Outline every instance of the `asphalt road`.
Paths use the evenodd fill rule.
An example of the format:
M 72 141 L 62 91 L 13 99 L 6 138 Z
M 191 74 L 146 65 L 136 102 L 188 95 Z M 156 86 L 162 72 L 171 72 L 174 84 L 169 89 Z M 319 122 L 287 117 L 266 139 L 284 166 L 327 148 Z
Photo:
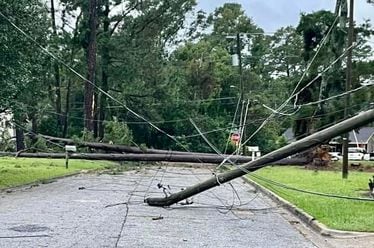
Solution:
M 282 215 L 284 211 L 240 179 L 233 182 L 235 190 L 228 184 L 220 186 L 189 199 L 194 204 L 186 205 L 177 204 L 169 208 L 151 207 L 143 203 L 146 196 L 161 196 L 169 192 L 176 192 L 212 175 L 207 169 L 177 168 L 159 168 L 155 167 L 136 171 L 126 172 L 120 175 L 101 175 L 85 174 L 57 180 L 52 183 L 18 189 L 11 192 L 0 193 L 0 247 L 159 247 L 311 247 L 318 247 L 296 227 L 298 221 L 290 221 Z M 165 189 L 156 187 L 159 182 Z

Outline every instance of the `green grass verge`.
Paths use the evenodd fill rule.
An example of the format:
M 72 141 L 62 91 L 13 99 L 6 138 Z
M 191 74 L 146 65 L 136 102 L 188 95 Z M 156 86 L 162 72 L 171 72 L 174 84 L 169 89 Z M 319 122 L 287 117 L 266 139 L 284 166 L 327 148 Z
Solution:
M 37 182 L 44 182 L 47 180 L 57 177 L 73 174 L 82 170 L 97 170 L 110 168 L 114 168 L 115 163 L 104 161 L 73 160 L 69 160 L 69 169 L 65 168 L 65 159 L 45 159 L 23 158 L 18 158 L 2 157 L 0 160 L 0 189 L 22 185 Z
M 374 231 L 374 202 L 368 202 L 339 199 L 317 196 L 298 192 L 276 186 L 250 176 L 248 177 L 264 186 L 308 213 L 327 226 L 333 229 L 355 231 Z M 357 197 L 369 197 L 368 191 L 368 179 L 372 177 L 374 173 L 354 172 L 350 172 L 348 179 L 342 179 L 340 171 L 318 171 L 308 170 L 298 167 L 267 167 L 255 172 L 255 174 L 296 188 L 313 191 Z

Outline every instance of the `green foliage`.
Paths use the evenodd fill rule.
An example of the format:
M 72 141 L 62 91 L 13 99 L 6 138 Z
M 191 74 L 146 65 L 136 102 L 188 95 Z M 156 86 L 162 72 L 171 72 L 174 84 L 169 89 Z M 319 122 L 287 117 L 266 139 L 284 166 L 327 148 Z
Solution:
M 107 142 L 117 144 L 123 144 L 130 145 L 132 141 L 132 133 L 131 131 L 125 123 L 121 122 L 119 122 L 117 118 L 113 118 L 115 120 L 106 122 L 105 127 L 105 131 L 104 142 Z
M 57 122 L 55 116 L 48 115 L 44 115 L 38 120 L 40 121 L 39 128 L 39 132 L 43 134 L 48 134 L 52 136 L 58 136 L 57 128 Z
M 335 20 L 337 18 L 332 12 L 322 10 L 312 13 L 302 15 L 296 31 L 302 35 L 304 44 L 303 53 L 304 61 L 311 64 L 310 68 L 306 77 L 300 83 L 297 90 L 307 87 L 298 95 L 297 104 L 302 104 L 327 98 L 341 93 L 345 91 L 346 74 L 346 70 L 342 65 L 343 59 L 338 59 L 343 53 L 344 48 L 346 44 L 347 35 L 346 18 L 340 16 L 340 22 Z M 295 136 L 301 138 L 328 124 L 342 119 L 343 115 L 343 101 L 340 98 L 313 106 L 304 107 L 298 114 L 298 118 L 294 123 Z M 357 46 L 354 49 L 354 59 L 361 60 L 367 60 L 371 53 L 371 49 L 366 42 L 367 37 L 373 32 L 368 22 L 355 28 Z M 354 106 L 352 113 L 356 110 L 361 109 L 363 104 L 369 102 L 374 90 L 370 89 L 366 92 L 362 92 L 352 95 L 351 105 Z M 351 88 L 359 87 L 360 77 L 368 75 L 365 72 L 364 66 L 360 65 L 361 73 L 358 73 L 356 64 L 354 65 L 353 72 L 354 76 L 352 82 Z M 329 69 L 325 74 L 319 75 L 325 68 Z M 323 45 L 321 40 L 329 34 Z M 321 120 L 314 116 L 326 116 Z M 329 67 L 334 61 L 335 65 L 330 68 Z M 307 86 L 313 79 L 313 83 Z M 312 57 L 314 60 L 312 64 Z M 319 49 L 318 55 L 316 55 Z
M 249 17 L 245 15 L 244 11 L 241 5 L 236 3 L 226 3 L 221 7 L 217 8 L 214 13 L 209 16 L 207 22 L 213 25 L 213 34 L 217 34 L 226 35 L 240 33 L 249 33 L 259 31 L 252 23 L 252 21 Z
M 94 142 L 95 140 L 95 138 L 93 132 L 89 131 L 86 129 L 85 128 L 82 132 L 80 140 L 86 142 Z
M 247 16 L 241 5 L 236 3 L 226 3 L 211 13 L 197 12 L 195 21 L 188 27 L 186 20 L 194 10 L 196 0 L 178 0 L 174 1 L 158 0 L 140 1 L 132 0 L 98 1 L 98 15 L 96 84 L 119 101 L 113 101 L 100 92 L 95 91 L 95 116 L 106 116 L 95 123 L 106 123 L 102 141 L 125 144 L 135 143 L 157 148 L 213 152 L 190 122 L 189 118 L 193 119 L 199 128 L 217 148 L 224 152 L 231 129 L 238 129 L 241 104 L 234 119 L 240 91 L 240 79 L 243 83 L 243 97 L 251 102 L 245 136 L 249 137 L 270 113 L 262 104 L 276 109 L 289 96 L 336 17 L 331 12 L 323 11 L 302 14 L 298 27 L 283 27 L 273 35 L 268 35 Z M 61 102 L 61 112 L 57 113 L 57 106 L 54 63 L 4 19 L 0 17 L 0 88 L 0 110 L 8 108 L 14 112 L 16 120 L 22 124 L 32 123 L 33 131 L 56 136 L 76 137 L 85 141 L 98 141 L 98 134 L 84 131 L 84 81 L 62 65 L 59 66 Z M 57 15 L 57 35 L 51 33 L 49 14 L 37 0 L 6 1 L 0 0 L 0 9 L 27 33 L 64 60 L 71 67 L 82 75 L 86 75 L 87 63 L 85 53 L 87 42 L 87 0 L 60 0 L 63 15 Z M 282 132 L 294 123 L 298 134 L 304 135 L 342 117 L 342 100 L 338 99 L 328 103 L 301 109 L 297 115 L 289 118 L 278 118 L 264 126 L 261 131 L 250 140 L 249 145 L 258 145 L 262 151 L 269 152 L 283 145 Z M 298 104 L 320 99 L 344 92 L 345 66 L 341 61 L 298 96 Z M 330 37 L 301 83 L 299 89 L 304 86 L 341 54 L 345 45 L 346 27 L 339 26 L 333 29 Z M 373 33 L 369 22 L 356 27 L 357 47 L 354 53 L 354 88 L 363 79 L 370 78 L 373 73 L 373 64 L 367 56 L 372 51 L 367 41 Z M 373 89 L 353 94 L 353 113 L 362 109 L 374 95 Z M 231 55 L 238 51 L 235 37 L 240 32 L 243 68 L 241 78 L 237 67 L 232 66 Z M 124 104 L 171 135 L 177 138 L 182 146 L 126 110 L 120 103 Z M 29 142 L 30 146 L 37 145 L 42 150 L 52 146 Z M 60 121 L 67 125 L 63 133 Z M 125 6 L 123 12 L 115 11 Z M 292 105 L 286 111 L 294 111 Z
M 40 152 L 40 151 L 44 152 L 48 150 L 49 149 L 46 140 L 40 137 L 34 138 L 34 139 L 29 137 L 25 137 L 26 148 L 27 147 L 31 149 L 31 151 L 35 151 Z
M 8 109 L 12 110 L 14 114 L 21 113 L 26 113 L 29 111 L 28 106 L 35 106 L 40 98 L 45 96 L 46 92 L 43 88 L 44 77 L 48 68 L 46 61 L 45 55 L 36 49 L 34 44 L 27 38 L 18 32 L 4 17 L 0 16 L 0 86 L 2 90 L 0 92 L 0 109 Z M 10 21 L 15 22 L 19 27 L 23 29 L 34 39 L 41 45 L 45 46 L 45 38 L 48 32 L 46 24 L 48 20 L 41 4 L 38 0 L 28 0 L 12 1 L 0 0 L 0 7 L 1 11 Z
M 15 142 L 14 137 L 11 137 L 9 133 L 10 132 L 4 131 L 6 132 L 0 132 L 0 151 L 11 152 L 13 152 L 15 147 Z

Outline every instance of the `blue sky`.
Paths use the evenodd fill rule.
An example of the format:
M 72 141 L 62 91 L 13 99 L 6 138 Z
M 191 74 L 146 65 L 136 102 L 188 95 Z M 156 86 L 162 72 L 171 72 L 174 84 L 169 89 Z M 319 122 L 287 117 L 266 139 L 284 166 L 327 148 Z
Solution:
M 198 5 L 197 9 L 202 9 L 210 14 L 213 10 L 227 2 L 231 2 L 240 3 L 245 10 L 247 15 L 251 17 L 257 25 L 264 29 L 267 32 L 272 32 L 282 27 L 290 25 L 296 26 L 299 20 L 300 13 L 305 12 L 307 13 L 323 9 L 334 11 L 336 0 L 235 0 L 237 1 L 229 0 L 198 0 Z M 355 0 L 355 18 L 360 24 L 365 19 L 370 19 L 373 26 L 374 26 L 374 5 L 370 5 L 366 3 L 366 0 Z

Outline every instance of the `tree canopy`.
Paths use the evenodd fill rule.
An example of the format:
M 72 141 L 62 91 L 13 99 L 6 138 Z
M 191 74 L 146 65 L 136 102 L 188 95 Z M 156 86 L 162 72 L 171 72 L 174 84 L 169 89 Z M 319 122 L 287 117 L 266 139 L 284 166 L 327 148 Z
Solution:
M 247 145 L 258 145 L 263 152 L 272 151 L 285 143 L 283 132 L 290 127 L 294 127 L 296 137 L 302 137 L 343 118 L 341 98 L 322 101 L 344 92 L 345 72 L 345 57 L 347 33 L 346 20 L 335 13 L 325 10 L 301 14 L 297 27 L 283 27 L 271 34 L 267 33 L 249 17 L 239 3 L 226 3 L 208 14 L 196 8 L 196 0 L 151 0 L 147 1 L 127 0 L 64 0 L 52 1 L 27 0 L 12 1 L 0 0 L 0 111 L 11 110 L 19 129 L 43 134 L 157 148 L 212 152 L 212 148 L 204 141 L 199 132 L 204 133 L 208 140 L 221 151 L 231 152 L 236 148 L 230 141 L 230 135 L 245 126 L 243 137 L 251 137 Z M 369 21 L 355 26 L 355 38 L 353 76 L 353 88 L 360 87 L 363 80 L 373 78 L 374 64 L 370 39 L 374 33 Z M 366 90 L 352 93 L 351 113 L 368 108 L 374 93 L 371 87 Z M 294 92 L 298 92 L 278 114 L 273 112 Z M 240 50 L 241 69 L 232 64 Z M 54 59 L 39 48 L 44 47 L 59 59 Z M 267 125 L 260 125 L 272 112 L 274 116 L 267 121 Z M 307 104 L 318 100 L 317 104 Z

